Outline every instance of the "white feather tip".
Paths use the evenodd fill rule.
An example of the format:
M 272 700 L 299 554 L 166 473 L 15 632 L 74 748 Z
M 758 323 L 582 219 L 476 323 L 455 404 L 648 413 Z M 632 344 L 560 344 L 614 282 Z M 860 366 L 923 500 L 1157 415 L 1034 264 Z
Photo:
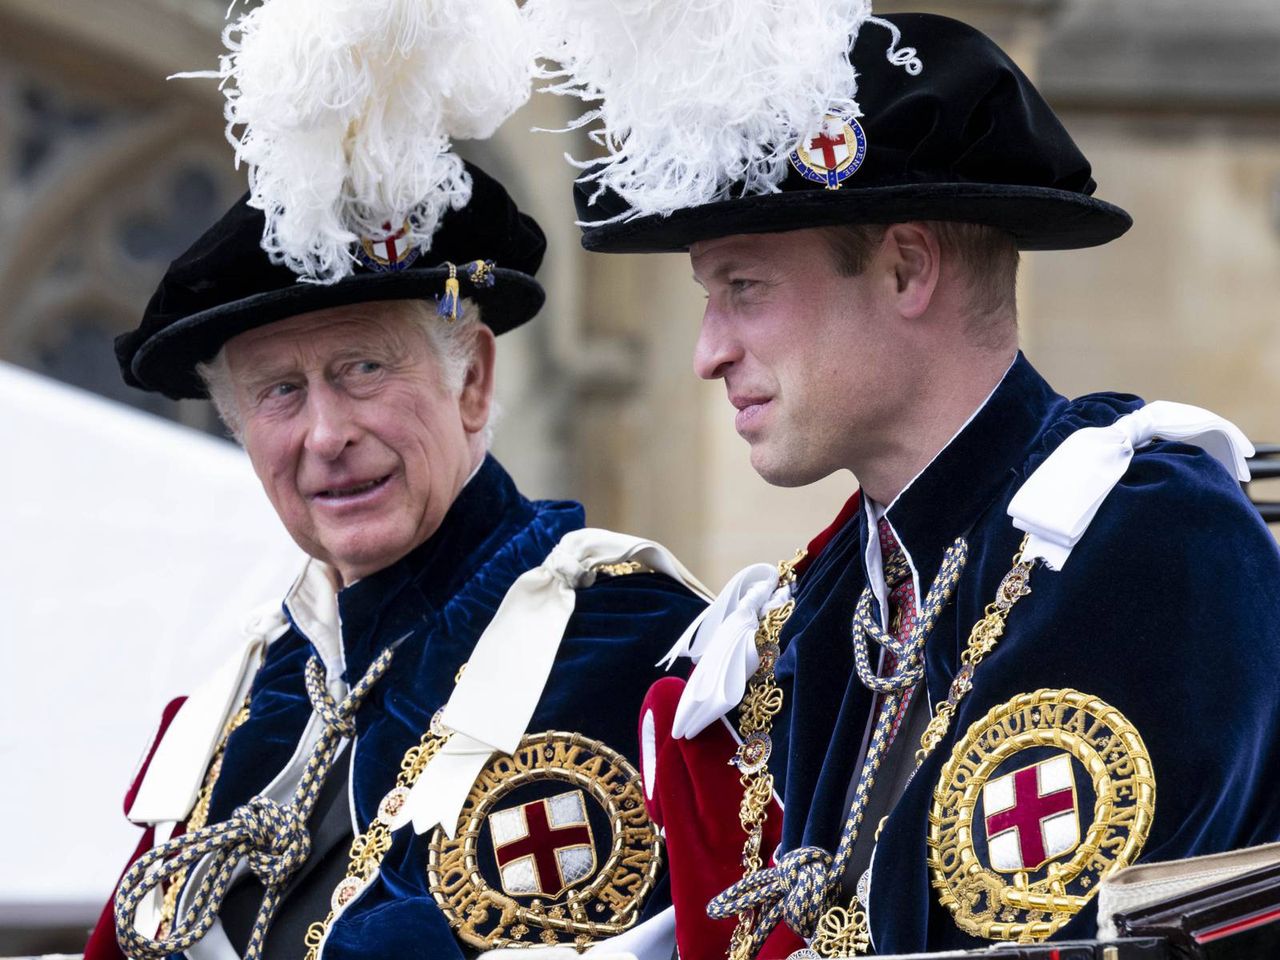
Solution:
M 787 172 L 787 158 L 796 137 L 817 127 L 830 110 L 858 117 L 855 72 L 847 54 L 870 9 L 870 0 L 706 0 L 675 3 L 664 0 L 528 0 L 525 5 L 540 56 L 562 68 L 543 72 L 551 92 L 580 98 L 591 106 L 579 123 L 600 120 L 591 137 L 607 151 L 595 181 L 600 189 L 612 189 L 630 204 L 632 216 L 661 214 L 726 198 L 737 183 L 745 194 L 772 193 Z
M 379 236 L 408 224 L 400 241 L 426 251 L 444 213 L 469 201 L 471 180 L 450 145 L 454 138 L 486 138 L 529 97 L 533 73 L 533 47 L 514 0 L 267 0 L 227 25 L 219 75 L 224 85 L 229 138 L 240 161 L 249 166 L 250 203 L 267 216 L 262 246 L 274 263 L 283 263 L 305 280 L 332 284 L 351 272 L 357 238 Z

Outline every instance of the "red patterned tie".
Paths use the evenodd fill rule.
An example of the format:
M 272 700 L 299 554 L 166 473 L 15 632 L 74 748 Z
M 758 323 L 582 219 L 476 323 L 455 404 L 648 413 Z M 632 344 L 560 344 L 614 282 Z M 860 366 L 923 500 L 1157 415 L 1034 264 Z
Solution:
M 887 519 L 883 517 L 878 521 L 878 532 L 889 607 L 889 632 L 897 640 L 905 640 L 915 626 L 917 618 L 915 591 L 911 568 L 901 547 Z M 896 735 L 910 703 L 915 687 L 911 687 L 904 691 L 890 734 L 890 743 Z M 880 676 L 889 676 L 897 666 L 897 659 L 891 651 L 885 650 Z M 877 710 L 881 701 L 882 697 L 877 700 Z

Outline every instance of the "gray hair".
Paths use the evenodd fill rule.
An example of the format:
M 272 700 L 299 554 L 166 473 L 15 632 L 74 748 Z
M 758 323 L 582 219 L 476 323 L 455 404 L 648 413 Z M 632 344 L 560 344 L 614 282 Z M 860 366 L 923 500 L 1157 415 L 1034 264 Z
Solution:
M 449 322 L 438 316 L 434 305 L 424 300 L 387 301 L 380 305 L 409 322 L 424 335 L 438 363 L 444 385 L 450 394 L 456 396 L 461 392 L 469 365 L 475 353 L 477 335 L 482 324 L 480 309 L 471 299 L 461 299 L 461 312 L 456 321 Z M 242 442 L 242 422 L 224 346 L 211 360 L 197 364 L 195 369 L 205 385 L 206 391 L 224 425 L 237 442 Z M 500 412 L 495 401 L 491 403 L 489 421 L 485 427 L 483 438 L 486 450 L 491 446 L 494 426 Z

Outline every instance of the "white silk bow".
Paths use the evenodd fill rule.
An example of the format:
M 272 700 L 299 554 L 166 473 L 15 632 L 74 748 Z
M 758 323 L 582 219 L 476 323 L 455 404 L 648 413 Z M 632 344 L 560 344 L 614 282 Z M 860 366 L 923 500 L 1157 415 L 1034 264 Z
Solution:
M 682 655 L 696 663 L 677 705 L 671 735 L 676 738 L 693 738 L 741 702 L 748 680 L 760 665 L 754 639 L 760 620 L 767 612 L 786 603 L 792 593 L 789 586 L 779 588 L 777 567 L 761 563 L 747 567 L 732 578 L 706 611 L 693 622 L 661 662 L 668 668 Z
M 1031 475 L 1012 500 L 1007 511 L 1016 527 L 1030 534 L 1024 559 L 1043 559 L 1051 569 L 1060 570 L 1087 529 L 1104 500 L 1126 472 L 1136 450 L 1158 438 L 1197 445 L 1218 460 L 1241 483 L 1251 476 L 1245 459 L 1255 453 L 1252 444 L 1236 425 L 1202 408 L 1168 401 L 1154 401 L 1107 426 L 1082 428 L 1067 438 Z
M 527 571 L 515 580 L 477 643 L 440 719 L 453 733 L 421 772 L 392 827 L 396 828 L 411 820 L 418 834 L 440 825 L 451 838 L 463 806 L 477 776 L 494 753 L 514 753 L 524 735 L 543 692 L 566 627 L 576 605 L 576 589 L 593 584 L 598 566 L 633 561 L 669 576 L 707 598 L 710 592 L 668 551 L 657 543 L 601 529 L 588 528 L 568 533 L 539 566 Z

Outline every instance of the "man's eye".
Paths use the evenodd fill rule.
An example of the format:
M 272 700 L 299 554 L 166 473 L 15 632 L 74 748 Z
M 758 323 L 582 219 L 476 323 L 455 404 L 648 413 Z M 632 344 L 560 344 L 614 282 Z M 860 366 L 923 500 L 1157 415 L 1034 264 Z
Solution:
M 381 362 L 369 360 L 353 361 L 346 366 L 343 372 L 345 376 L 360 378 L 369 377 L 373 376 L 382 372 L 384 367 Z
M 755 285 L 756 281 L 745 278 L 734 278 L 729 281 L 728 285 L 731 291 L 735 293 L 742 293 L 747 291 Z
M 265 390 L 263 394 L 264 398 L 269 399 L 277 399 L 287 397 L 297 390 L 297 386 L 289 382 L 281 382 L 272 385 Z

